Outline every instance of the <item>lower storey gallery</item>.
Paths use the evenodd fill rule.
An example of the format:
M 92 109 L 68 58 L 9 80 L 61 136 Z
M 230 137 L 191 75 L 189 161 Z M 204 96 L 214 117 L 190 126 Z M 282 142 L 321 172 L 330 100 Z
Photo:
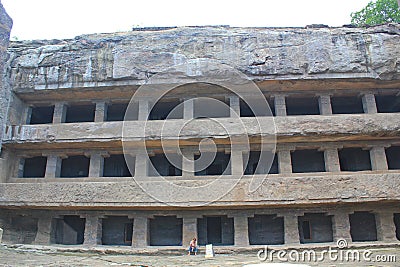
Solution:
M 38 244 L 86 245 L 90 246 L 105 245 L 141 247 L 156 246 L 186 246 L 193 237 L 197 237 L 199 245 L 211 244 L 218 246 L 282 245 L 286 244 L 327 243 L 335 242 L 339 239 L 345 239 L 349 242 L 400 242 L 400 211 L 388 211 L 387 207 L 366 209 L 302 210 L 288 210 L 284 209 L 272 210 L 265 209 L 245 210 L 178 211 L 67 211 L 33 210 L 27 211 L 1 210 L 0 224 L 4 231 L 3 236 L 3 243 Z

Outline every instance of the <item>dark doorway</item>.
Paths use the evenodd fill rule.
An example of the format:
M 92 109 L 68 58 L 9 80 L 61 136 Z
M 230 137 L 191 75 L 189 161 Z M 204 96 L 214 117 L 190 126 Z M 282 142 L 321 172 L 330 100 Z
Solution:
M 340 167 L 341 171 L 356 171 L 371 170 L 371 166 L 370 155 L 368 150 L 364 150 L 361 148 L 344 148 L 338 151 L 339 155 Z
M 381 113 L 391 113 L 400 112 L 400 95 L 392 94 L 394 95 L 375 95 L 376 102 L 377 106 L 377 111 Z
M 246 168 L 244 172 L 245 175 L 262 174 L 277 174 L 278 172 L 278 163 L 276 154 L 272 155 L 272 153 L 270 152 L 265 151 L 261 157 L 261 152 L 259 151 L 250 151 L 250 153 L 248 159 L 247 166 L 245 165 Z M 269 164 L 265 163 L 273 158 L 273 162 L 268 170 Z
M 267 116 L 273 116 L 275 115 L 274 108 L 274 102 L 268 97 L 266 97 L 266 99 L 247 99 L 245 100 L 249 102 L 246 102 L 242 99 L 240 99 L 240 116 L 242 117 L 246 117 Z M 265 110 L 264 105 L 265 107 L 265 101 L 268 103 L 270 110 Z
M 34 241 L 37 234 L 37 229 L 38 219 L 27 216 L 16 216 L 11 218 L 11 223 L 8 229 L 4 229 L 3 238 L 4 240 L 8 240 L 15 244 L 32 244 Z
M 327 216 L 322 213 L 307 213 L 303 216 L 298 217 L 298 224 L 300 236 L 300 243 L 315 243 L 332 242 L 333 240 L 332 220 L 332 216 Z
M 361 97 L 359 96 L 332 96 L 331 98 L 332 112 L 334 114 L 357 114 L 364 113 Z
M 107 106 L 106 121 L 123 121 L 128 104 L 126 103 L 117 103 L 115 104 L 111 104 Z
M 31 115 L 29 124 L 47 124 L 52 123 L 53 120 L 54 106 L 43 106 L 41 107 L 33 107 L 31 110 Z
M 240 116 L 243 117 L 255 117 L 255 115 L 253 111 L 246 102 L 241 99 L 240 102 Z
M 130 172 L 126 163 L 124 155 L 120 154 L 118 155 L 110 155 L 110 157 L 104 159 L 104 163 L 103 176 L 106 177 L 132 177 L 131 173 Z
M 90 159 L 84 156 L 71 156 L 67 158 L 62 160 L 61 169 L 61 177 L 73 178 L 84 177 L 88 177 Z
M 24 161 L 23 172 L 23 176 L 21 177 L 28 178 L 43 178 L 45 175 L 46 166 L 47 162 L 47 158 L 46 157 L 38 156 L 40 157 L 25 158 Z
M 208 216 L 203 218 L 198 219 L 198 240 L 199 244 L 203 245 L 207 244 L 220 245 L 234 245 L 234 225 L 233 218 L 229 218 L 226 216 Z
M 388 148 L 387 148 L 385 152 L 386 152 L 386 155 L 388 167 L 390 169 L 400 169 L 400 146 L 392 146 Z
M 150 246 L 178 246 L 182 245 L 182 227 L 183 223 L 182 219 L 175 216 L 156 216 L 152 219 L 150 219 Z
M 208 217 L 207 220 L 207 239 L 208 243 L 215 244 L 222 244 L 222 232 L 221 217 Z
M 286 100 L 287 115 L 318 115 L 320 114 L 319 110 L 319 106 L 318 99 L 319 98 L 310 96 L 308 97 L 287 97 Z
M 71 105 L 67 107 L 66 118 L 66 123 L 83 122 L 92 122 L 94 121 L 95 111 L 95 104 L 92 104 L 88 105 Z
M 291 157 L 292 163 L 293 173 L 320 172 L 325 172 L 324 153 L 321 151 L 316 150 L 312 149 L 307 149 L 309 150 L 296 150 L 292 152 L 291 153 Z
M 223 100 L 204 98 L 196 98 L 198 99 L 194 99 L 194 117 L 197 118 L 213 118 L 230 117 L 230 105 L 229 100 Z
M 133 219 L 130 219 L 126 216 L 110 216 L 102 220 L 102 245 L 131 245 L 132 241 L 133 227 Z
M 394 220 L 396 231 L 396 236 L 399 241 L 400 239 L 400 213 L 395 213 L 394 216 Z
M 230 170 L 227 169 L 229 164 L 230 158 L 230 154 L 226 154 L 223 152 L 217 152 L 213 161 L 208 167 L 200 171 L 195 172 L 196 177 L 197 176 L 208 175 L 215 175 L 230 174 Z M 195 169 L 197 170 L 201 168 L 199 167 L 198 166 L 198 161 L 197 161 L 200 157 L 200 155 L 195 155 L 194 159 L 196 160 L 195 165 Z M 204 152 L 205 155 L 208 152 Z M 205 157 L 207 158 L 207 154 Z
M 158 101 L 153 107 L 149 115 L 149 120 L 164 120 L 168 118 L 169 119 L 179 119 L 183 118 L 183 105 L 179 105 L 181 101 Z
M 366 212 L 357 212 L 349 215 L 350 223 L 350 232 L 352 237 L 352 241 L 355 242 L 373 241 L 377 241 L 377 233 L 375 217 L 374 213 Z
M 150 157 L 149 174 L 149 176 L 182 176 L 182 172 L 181 168 L 182 158 L 177 154 L 168 154 L 168 156 L 164 154 L 157 154 L 155 155 Z
M 284 219 L 281 217 L 276 217 L 276 215 L 256 215 L 252 218 L 248 218 L 249 240 L 250 245 L 275 245 L 284 244 Z
M 57 244 L 72 245 L 83 244 L 84 238 L 85 223 L 85 219 L 78 216 L 64 216 L 62 219 L 56 219 L 55 228 L 56 226 L 55 233 L 55 243 Z

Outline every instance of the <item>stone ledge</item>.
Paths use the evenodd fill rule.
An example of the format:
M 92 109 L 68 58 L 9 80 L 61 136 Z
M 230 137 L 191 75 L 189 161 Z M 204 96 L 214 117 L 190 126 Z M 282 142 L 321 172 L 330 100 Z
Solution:
M 399 137 L 400 131 L 400 116 L 396 113 L 386 114 L 381 113 L 377 114 L 352 114 L 325 116 L 321 115 L 275 117 L 241 118 L 241 120 L 229 118 L 219 118 L 211 120 L 199 119 L 194 123 L 187 124 L 180 134 L 181 142 L 187 140 L 187 144 L 191 144 L 193 140 L 210 137 L 214 137 L 218 142 L 225 143 L 228 137 L 227 132 L 231 133 L 230 136 L 247 134 L 251 138 L 268 137 L 273 143 L 275 130 L 278 143 L 289 142 L 324 142 L 328 141 L 381 140 Z M 69 148 L 74 143 L 78 144 L 82 149 L 87 141 L 90 148 L 96 142 L 101 143 L 121 141 L 124 122 L 89 122 L 87 123 L 70 123 L 38 125 L 24 125 L 19 127 L 16 135 L 12 136 L 10 132 L 3 137 L 4 144 L 12 144 L 18 147 L 27 147 L 31 144 L 40 144 L 40 148 L 62 147 Z M 157 146 L 163 129 L 162 135 L 165 141 L 169 139 L 176 140 L 176 130 L 185 124 L 185 120 L 169 120 L 165 121 L 146 121 L 146 137 L 147 141 Z M 144 122 L 138 121 L 125 122 L 124 132 L 130 134 L 123 140 L 130 140 L 134 143 L 142 141 Z M 257 125 L 257 119 L 263 125 L 270 125 L 261 130 Z M 226 126 L 224 129 L 217 125 L 214 121 Z
M 55 87 L 41 88 L 13 88 L 17 95 L 23 100 L 30 103 L 39 103 L 45 105 L 59 101 L 65 101 L 65 94 L 68 94 L 68 101 L 80 101 L 84 99 L 99 100 L 104 101 L 104 99 L 115 100 L 129 100 L 141 84 L 137 85 L 137 81 L 125 80 L 119 81 L 97 82 L 96 83 L 88 82 L 81 84 L 59 84 Z M 282 79 L 256 80 L 254 82 L 265 95 L 269 96 L 282 93 L 289 94 L 303 92 L 314 95 L 327 93 L 331 95 L 333 88 L 335 93 L 353 93 L 357 94 L 366 91 L 370 91 L 377 92 L 377 87 L 380 90 L 386 90 L 396 92 L 400 86 L 400 79 L 394 80 L 378 80 L 370 78 L 366 79 L 356 78 L 355 79 L 343 77 L 339 79 L 292 79 L 288 80 Z M 185 98 L 188 94 L 209 96 L 212 95 L 216 97 L 223 97 L 227 94 L 222 94 L 216 93 L 213 87 L 208 88 L 202 87 L 200 92 L 196 87 L 191 87 L 187 86 L 184 90 L 174 92 L 173 98 Z M 172 83 L 168 86 L 175 86 Z
M 209 208 L 222 207 L 255 207 L 259 206 L 268 207 L 303 205 L 330 204 L 368 202 L 381 202 L 400 201 L 400 193 L 398 189 L 400 182 L 400 173 L 389 172 L 391 173 L 360 174 L 356 173 L 350 174 L 337 174 L 316 176 L 294 177 L 268 177 L 262 181 L 261 186 L 254 192 L 249 191 L 250 179 L 241 179 L 231 191 L 216 201 L 209 204 Z M 0 184 L 0 207 L 9 207 L 18 206 L 22 208 L 56 208 L 61 209 L 80 208 L 89 209 L 94 207 L 107 209 L 124 208 L 134 209 L 147 208 L 168 207 L 166 203 L 159 202 L 148 195 L 133 181 L 129 182 L 119 182 L 98 182 L 40 183 L 6 183 Z M 165 183 L 149 179 L 149 185 L 156 189 L 160 188 L 165 194 Z M 195 184 L 191 183 L 191 186 L 197 185 L 205 185 L 207 181 L 199 179 Z M 174 204 L 182 207 L 187 207 L 187 201 Z M 200 199 L 209 193 L 200 191 L 198 195 Z M 186 181 L 181 181 L 174 184 L 185 186 Z M 231 183 L 237 182 L 234 178 Z
M 132 182 L 135 177 L 90 177 L 68 178 L 65 177 L 61 178 L 28 178 L 10 177 L 7 181 L 7 183 L 79 183 L 118 182 Z M 294 179 L 299 178 L 299 179 L 308 177 L 312 178 L 316 176 L 324 176 L 328 179 L 333 176 L 338 175 L 372 175 L 370 174 L 377 175 L 387 174 L 400 175 L 400 170 L 368 170 L 364 171 L 351 172 L 349 171 L 331 172 L 320 172 L 298 173 L 270 174 L 267 174 L 269 178 L 277 179 L 292 178 Z M 166 179 L 173 182 L 192 182 L 200 179 L 205 182 L 210 182 L 216 179 L 217 176 L 168 176 Z M 233 175 L 225 175 L 217 178 L 221 179 L 230 180 L 235 179 Z M 164 179 L 156 176 L 149 176 L 149 179 L 160 182 Z M 244 175 L 242 179 L 251 179 L 252 175 Z M 266 174 L 259 174 L 260 177 Z

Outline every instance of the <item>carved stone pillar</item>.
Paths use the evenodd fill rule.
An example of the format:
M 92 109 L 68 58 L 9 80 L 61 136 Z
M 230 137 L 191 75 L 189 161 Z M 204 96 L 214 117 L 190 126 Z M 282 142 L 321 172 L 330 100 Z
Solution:
M 377 113 L 377 108 L 374 94 L 370 93 L 366 94 L 363 94 L 362 97 L 362 102 L 364 113 L 370 113 L 368 114 Z
M 248 217 L 246 216 L 235 216 L 234 219 L 234 242 L 235 246 L 248 246 L 249 244 L 248 224 Z
M 148 118 L 150 110 L 150 105 L 149 100 L 144 98 L 145 99 L 140 99 L 138 103 L 139 107 L 138 108 L 138 120 L 141 121 L 146 121 Z
M 183 99 L 183 117 L 185 120 L 189 120 L 194 118 L 194 100 L 192 99 Z
M 324 152 L 324 154 L 325 168 L 327 172 L 339 172 L 340 170 L 340 163 L 338 153 L 338 149 L 336 148 L 323 148 Z
M 37 233 L 34 242 L 35 244 L 46 245 L 50 244 L 51 236 L 52 221 L 52 217 L 42 216 L 39 218 L 38 219 L 38 224 Z
M 104 157 L 110 156 L 107 154 L 109 153 L 98 151 L 94 152 L 88 153 L 88 155 L 90 158 L 89 173 L 88 177 L 101 177 L 103 176 L 104 162 Z
M 286 109 L 286 105 L 285 96 L 283 95 L 278 95 L 274 96 L 275 116 L 286 116 L 287 114 Z
M 277 151 L 278 159 L 279 174 L 280 173 L 284 173 L 289 174 L 287 173 L 292 173 L 291 152 L 290 154 L 291 149 L 287 148 L 282 148 Z
M 148 176 L 148 157 L 146 154 L 142 153 L 138 153 L 135 157 L 135 176 L 145 177 Z
M 102 220 L 96 215 L 87 215 L 86 217 L 85 224 L 84 241 L 83 245 L 89 246 L 93 246 L 97 245 L 101 243 L 102 224 Z
M 332 115 L 332 110 L 330 98 L 330 95 L 319 95 L 318 102 L 319 102 L 319 106 L 320 114 L 323 115 Z
M 66 103 L 62 102 L 57 102 L 54 107 L 53 119 L 53 123 L 61 123 L 65 122 L 66 118 L 67 107 Z
M 55 178 L 60 177 L 61 171 L 61 169 L 62 157 L 56 154 L 47 154 L 42 156 L 47 156 L 47 160 L 45 174 L 45 178 Z
M 394 214 L 393 212 L 385 211 L 377 211 L 379 212 L 375 212 L 376 219 L 377 233 L 377 237 L 379 241 L 388 242 L 397 242 L 396 232 L 396 228 L 394 222 Z
M 284 219 L 284 232 L 285 244 L 288 245 L 296 245 L 300 244 L 300 239 L 298 225 L 298 214 L 285 214 L 283 215 Z
M 333 238 L 335 242 L 340 239 L 344 239 L 348 242 L 351 242 L 352 240 L 350 232 L 350 226 L 349 213 L 346 211 L 338 211 L 331 213 L 333 215 L 332 220 L 333 234 Z
M 149 244 L 149 219 L 146 217 L 136 217 L 134 218 L 133 227 L 132 247 L 139 248 L 143 248 L 148 246 Z
M 230 117 L 240 117 L 240 101 L 239 97 L 235 95 L 236 96 L 229 96 L 230 112 Z
M 183 148 L 182 151 L 183 155 L 182 156 L 182 176 L 187 177 L 191 177 L 195 175 L 194 153 L 195 152 L 191 149 L 187 149 Z
M 189 246 L 190 241 L 195 237 L 198 239 L 197 234 L 197 217 L 195 217 L 183 216 L 183 225 L 182 234 L 183 232 L 182 239 L 182 246 L 185 247 Z
M 370 149 L 370 157 L 372 170 L 388 170 L 387 158 L 386 157 L 385 148 L 382 146 L 375 146 Z
M 232 150 L 231 151 L 231 158 L 230 162 L 231 172 L 232 175 L 243 175 L 243 151 L 240 149 L 234 149 Z
M 107 112 L 107 106 L 105 102 L 103 101 L 97 101 L 99 102 L 95 102 L 96 107 L 95 108 L 95 117 L 94 121 L 97 122 L 101 122 L 105 121 Z

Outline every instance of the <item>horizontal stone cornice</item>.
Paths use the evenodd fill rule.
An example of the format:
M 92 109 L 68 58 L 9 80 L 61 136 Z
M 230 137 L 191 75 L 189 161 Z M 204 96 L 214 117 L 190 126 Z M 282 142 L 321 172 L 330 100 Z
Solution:
M 250 178 L 243 177 L 234 188 L 220 199 L 210 204 L 210 206 L 224 206 L 229 207 L 250 206 L 261 206 L 266 207 L 300 205 L 351 203 L 366 202 L 400 201 L 400 193 L 398 189 L 400 182 L 400 173 L 396 171 L 388 171 L 384 172 L 365 172 L 333 174 L 326 173 L 318 174 L 293 174 L 288 176 L 278 175 L 268 175 L 257 190 L 250 193 L 248 189 Z M 132 178 L 128 178 L 102 181 L 102 178 L 98 178 L 94 181 L 83 181 L 77 182 L 72 177 L 70 181 L 58 182 L 54 179 L 48 182 L 34 182 L 30 179 L 25 179 L 26 182 L 20 183 L 23 179 L 18 179 L 11 183 L 0 183 L 0 206 L 4 207 L 11 206 L 50 208 L 84 208 L 97 207 L 120 208 L 139 208 L 164 207 L 168 204 L 158 202 L 146 194 L 136 183 Z M 191 186 L 195 184 L 208 183 L 217 177 L 210 176 L 199 179 L 174 181 L 183 185 L 190 182 Z M 153 186 L 161 186 L 162 180 L 156 178 L 148 180 Z M 174 203 L 185 207 L 187 203 Z M 234 182 L 238 180 L 226 177 Z
M 342 142 L 350 141 L 377 140 L 384 146 L 385 140 L 396 140 L 400 135 L 400 117 L 397 113 L 387 114 L 379 114 L 324 115 L 275 117 L 243 118 L 239 120 L 234 118 L 200 119 L 183 127 L 179 138 L 182 145 L 196 145 L 199 139 L 212 137 L 220 144 L 228 144 L 228 137 L 247 135 L 252 142 L 259 142 L 261 136 L 265 142 L 273 142 L 276 134 L 278 143 Z M 22 148 L 40 144 L 42 148 L 74 148 L 74 144 L 79 144 L 82 148 L 87 145 L 101 147 L 101 144 L 111 143 L 115 145 L 115 141 L 121 145 L 123 126 L 125 131 L 124 140 L 134 144 L 143 143 L 143 132 L 144 122 L 138 121 L 132 121 L 127 123 L 119 122 L 60 123 L 62 124 L 30 125 L 20 126 L 20 131 L 14 131 L 15 136 L 4 135 L 3 140 L 4 144 Z M 184 125 L 185 120 L 169 120 L 165 121 L 146 121 L 146 144 L 156 147 L 160 145 L 160 139 L 162 135 L 166 143 L 171 142 L 175 144 L 177 137 L 177 129 Z M 270 125 L 262 128 L 257 126 L 258 121 L 261 125 Z M 224 127 L 218 126 L 218 124 L 224 125 Z

